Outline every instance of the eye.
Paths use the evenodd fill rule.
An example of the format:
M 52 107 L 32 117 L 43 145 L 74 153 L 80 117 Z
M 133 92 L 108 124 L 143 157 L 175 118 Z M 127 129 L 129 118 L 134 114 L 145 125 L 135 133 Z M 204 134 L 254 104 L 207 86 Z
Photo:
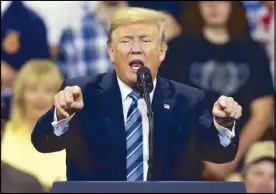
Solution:
M 252 171 L 254 175 L 258 176 L 262 176 L 263 174 L 263 172 L 259 170 L 254 170 L 256 171 Z
M 148 43 L 146 42 L 151 42 L 151 40 L 149 39 L 142 39 L 142 41 Z
M 132 40 L 128 39 L 125 39 L 121 40 L 121 43 L 128 43 Z

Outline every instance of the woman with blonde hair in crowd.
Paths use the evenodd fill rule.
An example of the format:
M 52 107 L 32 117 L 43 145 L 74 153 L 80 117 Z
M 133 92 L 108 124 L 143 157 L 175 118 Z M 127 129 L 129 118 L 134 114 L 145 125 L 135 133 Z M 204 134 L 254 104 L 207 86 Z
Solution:
M 65 151 L 48 154 L 43 154 L 36 151 L 31 142 L 31 134 L 38 119 L 50 109 L 53 105 L 54 95 L 58 90 L 62 82 L 62 77 L 56 64 L 48 60 L 30 60 L 22 67 L 17 76 L 13 89 L 13 93 L 10 119 L 6 126 L 5 133 L 2 142 L 2 161 L 3 161 L 17 168 L 33 175 L 40 181 L 45 188 L 45 192 L 49 192 L 54 181 L 66 180 L 66 166 Z

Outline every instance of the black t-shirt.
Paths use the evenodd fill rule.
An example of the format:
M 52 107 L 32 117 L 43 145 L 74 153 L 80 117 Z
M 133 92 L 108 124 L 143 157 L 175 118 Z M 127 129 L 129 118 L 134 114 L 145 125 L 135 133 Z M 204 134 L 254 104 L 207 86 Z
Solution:
M 159 70 L 159 75 L 163 77 L 193 86 L 203 90 L 206 92 L 207 104 L 210 112 L 212 111 L 213 105 L 218 98 L 222 95 L 233 97 L 243 108 L 243 114 L 241 119 L 237 123 L 235 132 L 239 134 L 242 128 L 250 116 L 250 105 L 253 100 L 268 95 L 273 95 L 274 93 L 273 85 L 271 75 L 269 69 L 269 61 L 264 49 L 258 44 L 251 39 L 245 40 L 234 40 L 222 45 L 216 45 L 211 43 L 204 38 L 203 35 L 187 37 L 183 35 L 169 41 L 167 55 Z

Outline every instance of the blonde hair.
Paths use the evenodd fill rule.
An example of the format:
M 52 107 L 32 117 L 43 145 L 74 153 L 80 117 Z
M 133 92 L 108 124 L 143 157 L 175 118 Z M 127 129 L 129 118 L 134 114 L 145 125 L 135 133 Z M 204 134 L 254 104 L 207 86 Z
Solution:
M 128 24 L 139 22 L 147 22 L 151 23 L 156 24 L 158 30 L 160 34 L 159 35 L 159 41 L 163 48 L 167 50 L 167 46 L 165 34 L 165 24 L 164 13 L 150 9 L 135 7 L 127 7 L 129 8 L 124 8 L 117 11 L 114 15 L 111 21 L 109 28 L 108 39 L 107 43 L 108 45 L 111 43 L 112 39 L 112 33 L 119 27 Z
M 9 123 L 9 125 L 12 125 L 11 129 L 16 130 L 24 124 L 23 115 L 24 117 L 23 106 L 23 98 L 25 89 L 29 79 L 35 77 L 39 78 L 40 77 L 47 74 L 50 74 L 51 78 L 53 81 L 55 85 L 56 91 L 58 91 L 63 79 L 59 70 L 56 64 L 53 62 L 49 60 L 39 59 L 35 59 L 37 60 L 31 60 L 25 63 L 17 74 L 16 80 L 13 86 L 13 92 L 11 108 L 11 115 Z

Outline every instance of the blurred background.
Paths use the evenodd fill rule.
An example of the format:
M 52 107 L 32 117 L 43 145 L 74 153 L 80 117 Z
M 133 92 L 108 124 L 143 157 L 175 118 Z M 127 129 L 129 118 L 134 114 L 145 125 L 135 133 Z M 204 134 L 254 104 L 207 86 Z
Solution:
M 243 108 L 243 117 L 236 123 L 236 132 L 240 137 L 240 146 L 236 159 L 232 162 L 224 164 L 215 164 L 203 161 L 191 161 L 190 174 L 193 180 L 220 181 L 244 181 L 248 192 L 269 192 L 274 193 L 274 167 L 275 163 L 274 148 L 274 98 L 275 94 L 274 79 L 274 1 L 134 1 L 1 1 L 1 192 L 51 192 L 52 182 L 66 180 L 65 151 L 48 154 L 38 153 L 31 144 L 30 135 L 38 119 L 52 107 L 54 96 L 64 79 L 87 75 L 92 76 L 105 72 L 113 70 L 113 66 L 109 60 L 106 43 L 108 34 L 108 26 L 114 12 L 119 9 L 129 6 L 136 6 L 154 9 L 163 12 L 167 31 L 168 51 L 165 61 L 160 65 L 159 75 L 166 78 L 197 87 L 205 91 L 207 95 L 207 101 L 210 112 L 216 99 L 221 95 L 232 96 Z

